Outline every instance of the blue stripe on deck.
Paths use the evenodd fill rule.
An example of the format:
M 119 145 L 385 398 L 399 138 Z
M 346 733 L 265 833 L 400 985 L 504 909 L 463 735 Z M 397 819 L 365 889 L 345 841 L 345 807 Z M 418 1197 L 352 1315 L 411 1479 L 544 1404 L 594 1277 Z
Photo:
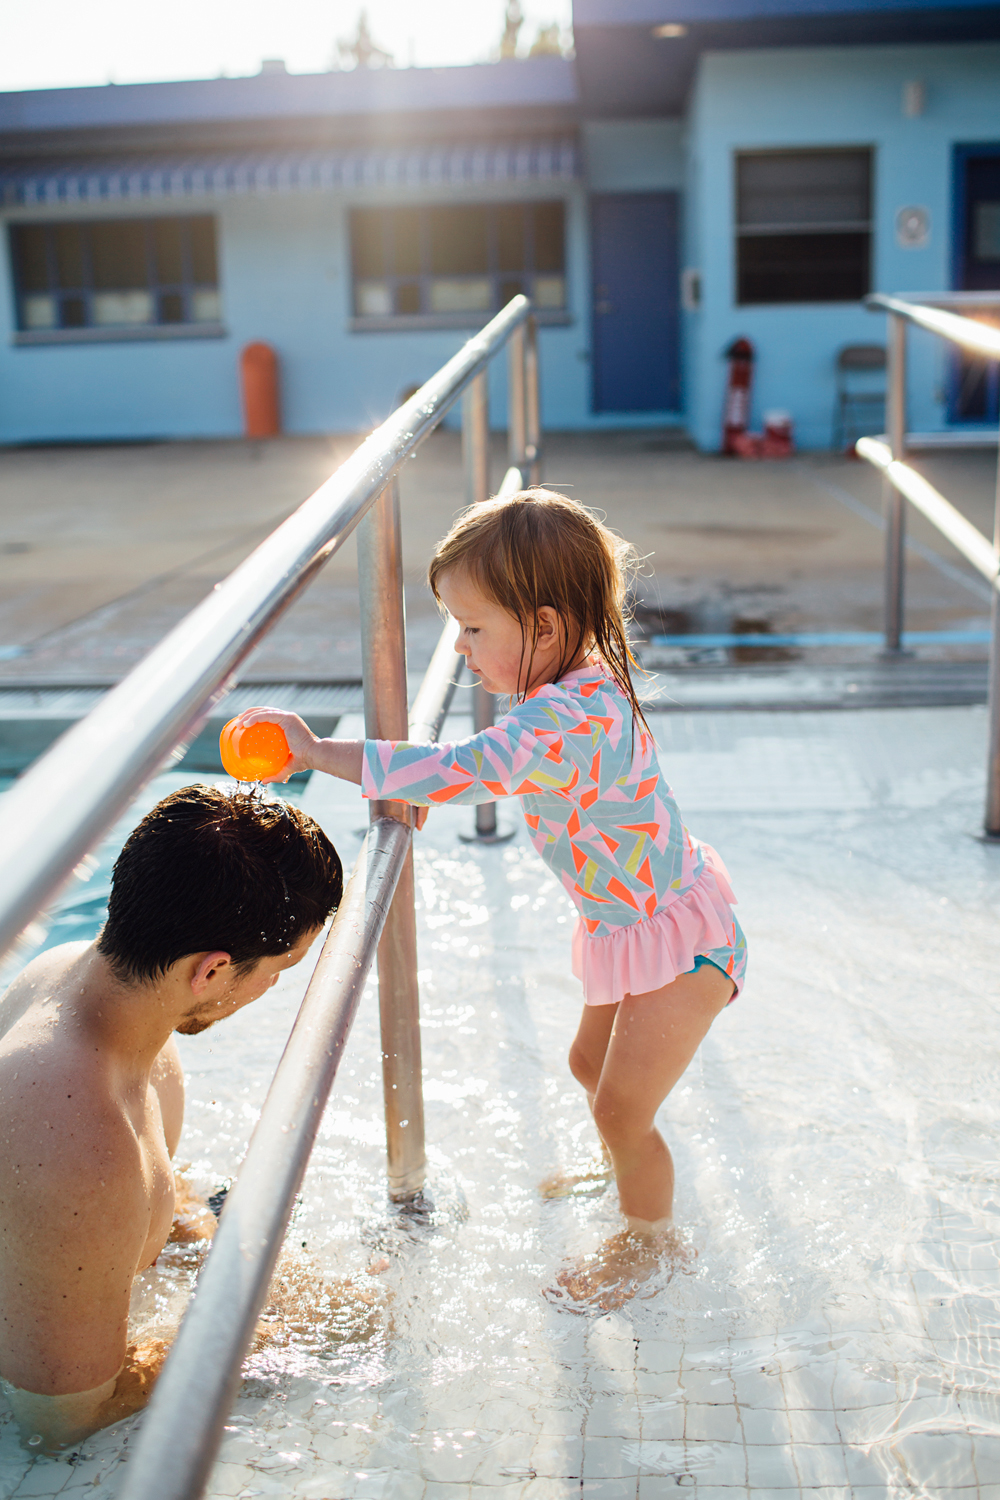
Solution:
M 881 632 L 845 631 L 841 632 L 806 632 L 787 634 L 738 634 L 728 633 L 672 635 L 657 635 L 650 638 L 650 645 L 687 648 L 780 647 L 810 648 L 848 646 L 879 646 L 885 638 Z M 910 646 L 988 644 L 991 632 L 987 629 L 909 632 L 903 634 L 903 643 Z

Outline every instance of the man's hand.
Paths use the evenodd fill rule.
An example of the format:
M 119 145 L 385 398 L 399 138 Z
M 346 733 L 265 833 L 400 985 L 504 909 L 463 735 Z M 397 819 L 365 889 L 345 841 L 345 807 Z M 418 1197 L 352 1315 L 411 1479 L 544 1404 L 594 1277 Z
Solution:
M 118 1376 L 114 1391 L 98 1412 L 97 1426 L 104 1427 L 119 1421 L 144 1407 L 148 1402 L 157 1378 L 169 1352 L 169 1345 L 161 1339 L 151 1339 L 141 1343 L 133 1343 L 128 1346 L 124 1363 Z
M 216 1217 L 203 1198 L 193 1190 L 182 1174 L 175 1170 L 174 1176 L 175 1188 L 174 1216 L 169 1238 L 169 1243 L 188 1243 L 211 1239 L 214 1235 L 217 1225 Z

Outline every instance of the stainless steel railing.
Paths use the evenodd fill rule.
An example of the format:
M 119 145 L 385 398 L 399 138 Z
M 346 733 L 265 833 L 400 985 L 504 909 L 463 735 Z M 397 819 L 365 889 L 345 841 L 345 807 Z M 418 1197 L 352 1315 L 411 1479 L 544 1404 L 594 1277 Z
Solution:
M 941 307 L 876 293 L 865 300 L 870 310 L 888 313 L 888 364 L 885 438 L 861 438 L 856 445 L 857 452 L 883 474 L 883 505 L 886 519 L 884 647 L 888 656 L 902 655 L 905 602 L 905 504 L 914 504 L 936 528 L 992 585 L 989 685 L 989 741 L 984 831 L 986 838 L 1000 838 L 1000 610 L 997 594 L 1000 571 L 1000 472 L 998 481 L 993 544 L 920 474 L 904 461 L 907 449 L 907 325 L 914 324 L 986 358 L 1000 360 L 1000 330 Z M 971 301 L 970 294 L 935 299 L 961 306 Z
M 457 679 L 454 622 L 448 621 L 408 717 L 399 510 L 395 474 L 469 387 L 484 391 L 488 361 L 512 340 L 509 426 L 523 466 L 536 470 L 540 460 L 537 361 L 529 302 L 518 296 L 360 446 L 356 453 L 80 722 L 28 771 L 3 799 L 4 862 L 0 869 L 0 954 L 6 952 L 144 783 L 193 738 L 251 650 L 358 525 L 366 733 L 378 737 L 429 739 L 439 730 Z M 371 804 L 371 826 L 307 990 L 192 1301 L 159 1382 L 126 1473 L 121 1500 L 192 1500 L 201 1494 L 357 1006 L 377 949 L 390 1197 L 403 1203 L 420 1195 L 425 1170 L 410 809 L 392 802 Z M 488 425 L 466 403 L 462 416 L 468 469 L 478 477 L 466 498 L 481 498 L 488 473 Z

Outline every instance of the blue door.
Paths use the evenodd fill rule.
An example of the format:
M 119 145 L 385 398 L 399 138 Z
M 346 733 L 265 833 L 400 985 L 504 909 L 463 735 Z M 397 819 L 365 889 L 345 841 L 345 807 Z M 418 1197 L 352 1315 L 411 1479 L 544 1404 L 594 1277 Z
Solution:
M 679 354 L 679 277 L 677 239 L 678 210 L 676 193 L 592 194 L 591 217 L 593 284 L 593 405 L 595 412 L 677 412 L 680 405 Z

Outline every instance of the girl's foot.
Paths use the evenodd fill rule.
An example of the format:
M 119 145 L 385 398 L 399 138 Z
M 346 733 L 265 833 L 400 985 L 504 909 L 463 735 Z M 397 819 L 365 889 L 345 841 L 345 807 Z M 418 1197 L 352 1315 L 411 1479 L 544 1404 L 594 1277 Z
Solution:
M 613 1179 L 613 1167 L 609 1157 L 605 1155 L 598 1155 L 573 1167 L 562 1169 L 542 1181 L 539 1185 L 540 1196 L 545 1200 L 596 1195 L 604 1190 Z
M 557 1275 L 557 1285 L 546 1292 L 549 1300 L 565 1303 L 566 1297 L 577 1303 L 589 1303 L 603 1311 L 614 1311 L 640 1292 L 641 1287 L 657 1272 L 667 1270 L 669 1276 L 695 1258 L 696 1252 L 683 1241 L 671 1225 L 652 1234 L 628 1228 L 614 1235 L 593 1254 L 581 1257 Z

